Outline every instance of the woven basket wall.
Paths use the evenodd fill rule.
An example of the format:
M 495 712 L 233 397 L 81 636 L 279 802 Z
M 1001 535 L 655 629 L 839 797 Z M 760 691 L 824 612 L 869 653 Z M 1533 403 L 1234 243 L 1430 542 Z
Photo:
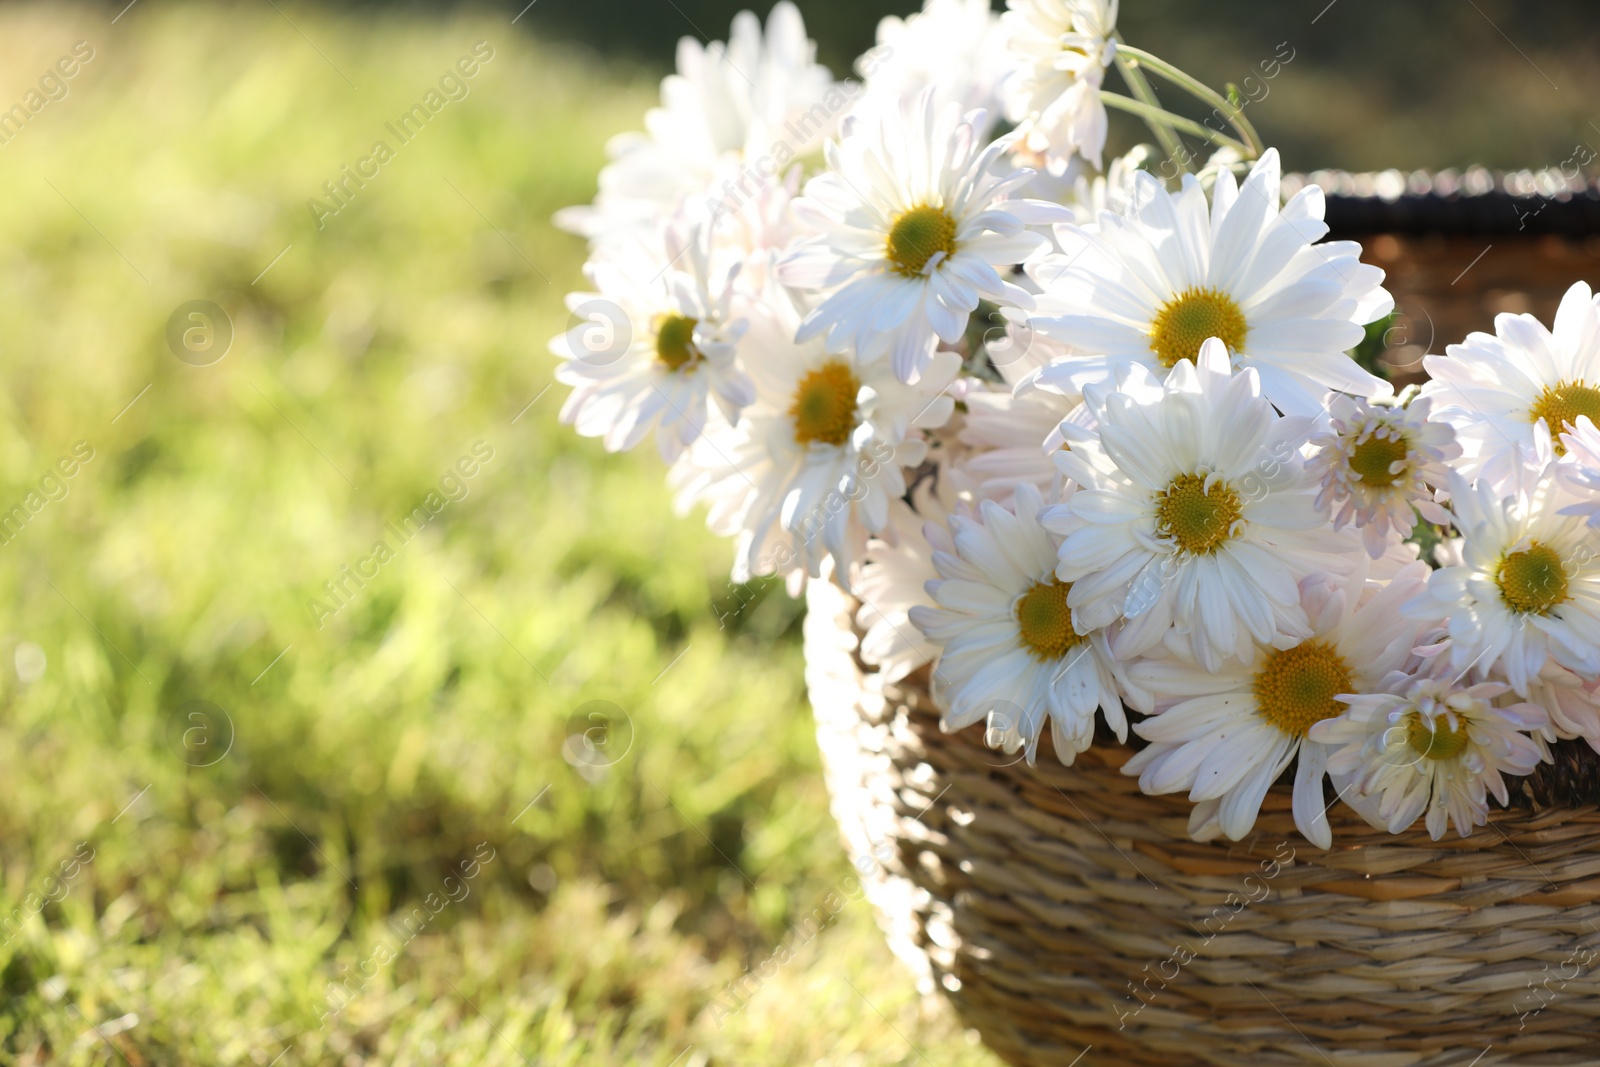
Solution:
M 893 950 L 1006 1062 L 1029 1067 L 1216 1065 L 1220 1067 L 1590 1065 L 1600 1061 L 1600 814 L 1593 806 L 1544 812 L 1498 811 L 1473 837 L 1434 842 L 1420 830 L 1395 836 L 1372 828 L 1340 804 L 1330 811 L 1335 848 L 1319 851 L 1298 836 L 1282 783 L 1268 795 L 1253 837 L 1243 842 L 1193 843 L 1185 832 L 1191 804 L 1182 796 L 1147 797 L 1119 769 L 1130 749 L 1097 745 L 1064 769 L 1044 740 L 1034 769 L 984 747 L 980 726 L 947 736 L 920 682 L 884 687 L 854 656 L 853 603 L 834 587 L 812 582 L 806 624 L 807 675 L 833 811 Z

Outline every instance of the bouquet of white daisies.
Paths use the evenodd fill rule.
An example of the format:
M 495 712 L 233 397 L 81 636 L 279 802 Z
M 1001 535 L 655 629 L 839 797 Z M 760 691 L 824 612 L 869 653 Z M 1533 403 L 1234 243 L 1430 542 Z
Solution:
M 1292 766 L 1294 820 L 1310 842 L 1330 846 L 1329 794 L 1395 833 L 1422 819 L 1434 838 L 1485 823 L 1490 793 L 1506 803 L 1506 775 L 1528 775 L 1561 744 L 1600 742 L 1600 303 L 1582 282 L 1569 290 L 1552 327 L 1517 314 L 1425 361 L 1429 383 L 1399 393 L 1349 355 L 1394 306 L 1355 242 L 1327 242 L 1322 190 L 1310 185 L 1282 201 L 1278 154 L 1262 146 L 1235 88 L 1221 94 L 1117 36 L 1117 0 L 1012 0 L 1001 17 L 983 0 L 928 0 L 921 14 L 885 20 L 851 82 L 818 65 L 797 9 L 779 2 L 765 24 L 741 13 L 726 44 L 684 40 L 645 130 L 614 139 L 595 202 L 559 218 L 591 241 L 590 292 L 571 294 L 572 328 L 551 343 L 570 393 L 561 417 L 615 451 L 654 437 L 683 510 L 704 503 L 712 530 L 736 539 L 733 580 L 834 581 L 860 602 L 861 656 L 891 682 L 925 668 L 948 730 L 984 722 L 989 743 L 1034 761 L 1046 723 L 1063 764 L 1100 739 L 1144 742 L 1124 767 L 1148 794 L 1188 792 L 1196 839 L 1247 835 L 1269 787 Z M 1102 166 L 1109 106 L 1146 121 L 1156 143 Z M 1212 113 L 1203 123 L 1165 109 L 1154 85 L 1190 94 Z

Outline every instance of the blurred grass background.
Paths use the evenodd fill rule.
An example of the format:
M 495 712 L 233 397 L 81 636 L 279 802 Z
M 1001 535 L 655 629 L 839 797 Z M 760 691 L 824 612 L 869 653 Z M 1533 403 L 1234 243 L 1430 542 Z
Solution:
M 654 455 L 609 456 L 559 426 L 546 340 L 565 325 L 560 295 L 580 285 L 581 244 L 548 225 L 554 209 L 590 199 L 607 136 L 639 125 L 675 39 L 693 25 L 724 36 L 727 5 L 541 1 L 513 26 L 516 9 L 139 2 L 132 6 L 0 5 L 0 110 L 19 100 L 80 39 L 94 56 L 0 152 L 0 416 L 0 515 L 12 509 L 82 440 L 94 454 L 0 551 L 0 782 L 0 1064 L 651 1064 L 993 1065 L 955 1023 L 924 1006 L 857 901 L 729 1015 L 727 987 L 764 962 L 852 873 L 828 815 L 802 683 L 796 607 L 780 594 L 726 587 L 727 547 L 671 512 Z M 1299 166 L 1492 162 L 1543 165 L 1582 134 L 1595 81 L 1594 40 L 1570 35 L 1576 4 L 1545 4 L 1524 56 L 1462 9 L 1430 27 L 1363 0 L 1342 0 L 1313 29 L 1298 4 L 1262 14 L 1269 27 L 1293 7 L 1307 41 L 1257 120 Z M 1290 33 L 1237 25 L 1250 4 L 1127 2 L 1128 36 L 1221 81 Z M 306 203 L 371 145 L 478 40 L 495 52 L 453 102 L 319 230 Z M 321 626 L 308 607 L 478 444 L 493 453 L 452 501 Z M 225 359 L 201 368 L 174 359 L 164 335 L 173 309 L 198 298 L 226 307 L 236 333 Z M 465 863 L 484 857 L 464 899 L 444 906 L 392 961 L 373 964 L 374 946 Z M 592 700 L 621 708 L 612 767 L 573 766 L 562 749 Z M 870 41 L 874 4 L 806 4 L 833 64 Z M 198 740 L 228 750 L 211 765 L 181 743 L 196 699 L 223 709 Z M 1529 18 L 1506 3 L 1475 0 L 1511 32 Z M 355 992 L 329 1019 L 329 982 Z

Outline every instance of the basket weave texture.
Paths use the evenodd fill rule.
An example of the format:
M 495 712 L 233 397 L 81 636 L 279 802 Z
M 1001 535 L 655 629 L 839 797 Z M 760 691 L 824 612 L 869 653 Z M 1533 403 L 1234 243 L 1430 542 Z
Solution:
M 1600 809 L 1492 810 L 1490 824 L 1467 839 L 1375 830 L 1341 804 L 1329 810 L 1335 847 L 1319 851 L 1296 832 L 1284 783 L 1270 791 L 1250 839 L 1196 844 L 1185 833 L 1191 805 L 1184 796 L 1145 796 L 1119 769 L 1132 750 L 1098 744 L 1063 768 L 1044 737 L 1035 768 L 984 747 L 981 726 L 945 735 L 920 675 L 885 686 L 855 658 L 854 603 L 834 586 L 814 581 L 808 594 L 807 677 L 835 817 L 895 953 L 1008 1063 L 1031 1066 L 1157 1065 L 1428 1067 L 1600 1064 Z

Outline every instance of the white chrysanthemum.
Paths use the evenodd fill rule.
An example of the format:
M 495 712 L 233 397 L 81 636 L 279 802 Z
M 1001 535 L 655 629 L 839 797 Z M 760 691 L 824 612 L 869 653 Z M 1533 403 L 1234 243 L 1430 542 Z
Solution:
M 958 436 L 961 444 L 970 450 L 962 469 L 982 495 L 1008 505 L 1016 486 L 1024 482 L 1034 485 L 1048 499 L 1058 499 L 1063 480 L 1050 454 L 1063 443 L 1058 427 L 1067 418 L 1087 427 L 1092 420 L 1080 396 L 1032 386 L 1031 379 L 1037 370 L 1072 353 L 1062 344 L 1037 333 L 1021 318 L 1008 318 L 1004 325 L 991 328 L 984 336 L 983 354 L 1012 388 L 988 387 L 977 381 L 959 398 L 965 409 Z
M 1112 655 L 1104 631 L 1079 632 L 1068 606 L 1069 586 L 1054 577 L 1055 542 L 1037 521 L 1044 500 L 1031 485 L 1020 485 L 1015 494 L 1015 513 L 991 501 L 981 502 L 977 520 L 956 515 L 950 521 L 955 553 L 935 552 L 933 559 L 941 579 L 929 583 L 928 591 L 939 607 L 913 607 L 910 620 L 943 650 L 935 671 L 935 690 L 945 703 L 944 729 L 956 731 L 985 718 L 1007 753 L 1022 749 L 1033 764 L 1045 720 L 1049 719 L 1057 756 L 1067 765 L 1091 744 L 1097 707 L 1121 740 L 1127 733 Z
M 1136 174 L 1133 200 L 1126 213 L 1103 212 L 1094 227 L 1056 227 L 1061 253 L 1032 260 L 1027 269 L 1041 289 L 1033 325 L 1077 349 L 1084 356 L 1045 370 L 1042 380 L 1067 382 L 1071 388 L 1109 379 L 1117 366 L 1136 362 L 1161 375 L 1184 359 L 1193 359 L 1207 338 L 1221 339 L 1238 367 L 1258 371 L 1263 395 L 1286 414 L 1319 415 L 1328 389 L 1369 397 L 1391 392 L 1389 385 L 1359 367 L 1346 352 L 1364 339 L 1363 327 L 1394 308 L 1380 269 L 1360 262 L 1360 245 L 1354 242 L 1317 243 L 1327 232 L 1322 191 L 1307 185 L 1280 210 L 1280 166 L 1276 150 L 1267 151 L 1240 188 L 1227 170 L 1218 173 L 1209 207 L 1199 181 L 1186 175 L 1180 193 L 1172 195 L 1149 173 Z
M 998 373 L 1004 382 L 1019 394 L 1036 389 L 1037 371 L 1055 362 L 1071 357 L 1074 353 L 1069 347 L 1034 330 L 1030 324 L 1026 313 L 1016 309 L 1000 309 L 1002 323 L 988 328 L 982 338 L 982 354 Z M 1081 393 L 1053 390 L 1060 396 L 1081 399 Z M 1025 275 L 1018 275 L 1018 282 L 1031 285 Z
M 677 49 L 677 72 L 662 81 L 661 105 L 645 115 L 646 132 L 619 135 L 606 146 L 611 162 L 600 171 L 600 190 L 593 207 L 567 209 L 556 216 L 559 225 L 588 237 L 598 238 L 652 223 L 677 211 L 686 198 L 708 196 L 730 170 L 741 172 L 769 159 L 769 176 L 785 168 L 790 160 L 816 152 L 846 112 L 849 99 L 825 67 L 815 63 L 815 44 L 807 38 L 801 14 L 789 0 L 781 0 L 771 10 L 764 34 L 758 18 L 746 10 L 735 16 L 727 44 L 682 38 Z
M 801 177 L 800 166 L 793 166 L 784 174 L 771 177 L 736 175 L 720 183 L 711 197 L 704 201 L 692 199 L 685 204 L 684 215 L 713 233 L 714 265 L 740 268 L 740 286 L 750 292 L 761 292 L 776 271 L 776 265 L 795 235 L 790 207 L 798 193 Z
M 960 356 L 940 352 L 917 385 L 903 385 L 882 362 L 863 366 L 847 356 L 829 354 L 820 342 L 794 342 L 799 315 L 786 291 L 775 284 L 743 308 L 751 324 L 742 345 L 757 395 L 736 426 L 714 423 L 670 474 L 682 512 L 698 501 L 709 504 L 708 525 L 716 534 L 738 537 L 733 574 L 736 582 L 767 574 L 786 574 L 797 593 L 807 575 L 819 577 L 823 560 L 831 555 L 839 573 L 847 576 L 858 559 L 867 535 L 888 529 L 890 501 L 907 492 L 902 468 L 918 466 L 928 451 L 920 431 L 941 426 L 951 415 L 954 401 L 942 392 L 960 368 Z
M 799 336 L 802 341 L 825 333 L 830 351 L 854 350 L 867 363 L 889 354 L 900 380 L 913 382 L 927 364 L 939 339 L 952 344 L 961 338 L 981 297 L 1012 306 L 1031 306 L 1032 297 L 995 270 L 1017 264 L 1047 243 L 1023 226 L 1071 218 L 1065 207 L 1007 197 L 1029 172 L 996 173 L 1004 141 L 985 144 L 975 131 L 975 116 L 962 117 L 954 105 L 939 110 L 926 92 L 909 113 L 847 122 L 843 141 L 828 144 L 829 172 L 811 179 L 793 208 L 797 222 L 817 232 L 800 241 L 778 269 L 783 282 L 796 288 L 829 294 L 806 317 Z
M 1463 344 L 1449 346 L 1445 357 L 1429 355 L 1422 361 L 1431 379 L 1423 388 L 1423 394 L 1435 400 L 1435 417 L 1453 423 L 1466 455 L 1457 467 L 1469 480 L 1484 475 L 1499 484 L 1537 454 L 1535 424 L 1543 423 L 1559 455 L 1562 450 L 1561 437 L 1583 414 L 1600 421 L 1600 302 L 1581 281 L 1570 288 L 1560 303 L 1552 332 L 1531 315 L 1501 314 L 1495 318 L 1496 334 L 1471 333 Z
M 1051 456 L 1051 442 L 1060 447 L 1059 427 L 1065 419 L 1084 424 L 1090 417 L 1081 402 L 1042 390 L 1035 390 L 1016 397 L 1007 392 L 970 392 L 966 397 L 967 412 L 960 440 L 975 452 L 964 465 L 984 496 L 1007 504 L 1018 486 L 1027 483 L 1048 496 L 1058 496 L 1063 480 Z
M 1057 575 L 1072 586 L 1071 602 L 1078 625 L 1090 630 L 1127 618 L 1116 640 L 1117 655 L 1125 660 L 1154 648 L 1174 625 L 1202 666 L 1215 669 L 1226 657 L 1250 655 L 1252 644 L 1311 636 L 1296 583 L 1311 573 L 1350 571 L 1349 540 L 1331 531 L 1315 504 L 1315 487 L 1298 453 L 1312 427 L 1309 419 L 1279 417 L 1261 396 L 1255 370 L 1231 371 L 1223 344 L 1213 339 L 1201 348 L 1199 366 L 1181 360 L 1162 384 L 1142 365 L 1128 365 L 1120 390 L 1090 389 L 1085 398 L 1098 423 L 1098 433 L 1062 425 L 1068 448 L 1053 454 L 1057 467 L 1080 488 L 1068 501 L 1050 510 L 1044 525 L 1063 536 Z
M 1541 674 L 1529 683 L 1527 699 L 1545 712 L 1549 720 L 1539 736 L 1545 741 L 1582 738 L 1600 752 L 1600 680 L 1586 680 L 1552 662 L 1547 662 Z
M 1143 164 L 1151 158 L 1150 146 L 1138 144 L 1126 154 L 1113 159 L 1103 174 L 1080 174 L 1075 178 L 1071 202 L 1077 223 L 1087 228 L 1096 225 L 1100 216 L 1107 213 L 1124 214 L 1133 202 L 1136 175 L 1142 172 Z
M 1059 171 L 1075 155 L 1081 155 L 1099 169 L 1108 128 L 1107 113 L 1099 95 L 1105 72 L 1116 56 L 1114 38 L 1119 0 L 1007 0 L 1008 12 L 1003 16 L 1008 52 L 1013 69 L 1005 85 L 1007 117 L 1020 128 L 1028 150 L 1046 156 L 1052 170 Z
M 1407 662 L 1422 625 L 1397 609 L 1421 590 L 1430 568 L 1414 561 L 1385 585 L 1368 580 L 1364 570 L 1343 581 L 1317 575 L 1301 583 L 1303 610 L 1309 621 L 1307 637 L 1254 645 L 1246 657 L 1212 670 L 1190 659 L 1180 644 L 1172 657 L 1146 659 L 1127 667 L 1128 678 L 1155 698 L 1157 715 L 1136 725 L 1135 731 L 1153 743 L 1126 763 L 1123 773 L 1139 775 L 1143 792 L 1157 794 L 1186 790 L 1197 805 L 1190 819 L 1190 833 L 1203 840 L 1218 832 L 1237 841 L 1251 830 L 1267 789 L 1298 755 L 1292 805 L 1297 828 L 1322 849 L 1332 845 L 1322 787 L 1330 749 L 1307 734 L 1318 723 L 1342 714 L 1339 695 L 1375 692 L 1384 676 Z
M 1503 774 L 1527 775 L 1541 762 L 1540 748 L 1527 732 L 1545 726 L 1545 711 L 1527 702 L 1497 708 L 1493 702 L 1510 688 L 1495 681 L 1462 686 L 1446 679 L 1417 678 L 1398 671 L 1387 679 L 1381 691 L 1340 697 L 1350 708 L 1343 716 L 1313 725 L 1310 740 L 1330 747 L 1327 767 L 1334 776 L 1349 776 L 1346 787 L 1355 791 L 1352 802 L 1365 798 L 1377 801 L 1372 815 L 1392 833 L 1402 832 L 1426 812 L 1425 824 L 1433 840 L 1441 839 L 1451 824 L 1463 838 L 1488 820 L 1487 796 L 1491 791 L 1503 805 L 1509 801 Z
M 1576 420 L 1560 437 L 1564 454 L 1557 468 L 1557 475 L 1572 491 L 1578 499 L 1563 510 L 1567 513 L 1585 516 L 1590 526 L 1600 528 L 1600 430 L 1588 414 L 1580 414 Z
M 938 649 L 909 620 L 909 610 L 918 605 L 931 606 L 933 602 L 926 589 L 926 583 L 939 577 L 933 565 L 933 552 L 955 552 L 946 523 L 953 508 L 965 508 L 964 504 L 947 505 L 945 498 L 955 496 L 946 489 L 950 480 L 942 470 L 939 485 L 928 479 L 913 489 L 915 508 L 899 498 L 890 503 L 893 540 L 869 539 L 864 564 L 848 591 L 861 602 L 855 621 L 864 632 L 859 651 L 864 662 L 876 666 L 883 681 L 897 681 L 936 657 Z
M 754 399 L 753 385 L 736 362 L 736 348 L 746 323 L 730 311 L 735 268 L 714 279 L 704 232 L 674 225 L 663 227 L 653 244 L 638 236 L 617 242 L 614 255 L 597 256 L 586 265 L 586 273 L 599 292 L 569 294 L 566 307 L 581 321 L 551 342 L 551 351 L 565 361 L 556 370 L 557 380 L 574 388 L 560 413 L 562 422 L 574 425 L 581 436 L 601 437 L 608 451 L 632 449 L 654 428 L 661 455 L 670 462 L 700 435 L 707 421 L 707 397 L 714 399 L 726 420 L 737 421 L 740 410 Z
M 1378 404 L 1338 394 L 1329 405 L 1330 425 L 1310 442 L 1319 450 L 1308 462 L 1308 470 L 1322 482 L 1318 508 L 1334 508 L 1333 522 L 1337 529 L 1351 523 L 1361 531 L 1370 557 L 1381 558 L 1392 538 L 1410 538 L 1418 511 L 1430 522 L 1449 524 L 1450 514 L 1435 502 L 1433 491 L 1444 486 L 1448 478 L 1447 461 L 1461 455 L 1450 425 L 1430 419 L 1430 402 L 1425 398 L 1412 399 L 1408 405 Z
M 1527 468 L 1513 475 L 1507 496 L 1485 479 L 1470 487 L 1459 477 L 1453 478 L 1450 493 L 1455 522 L 1463 537 L 1461 565 L 1443 568 L 1433 574 L 1427 593 L 1412 609 L 1420 614 L 1447 615 L 1452 661 L 1457 671 L 1470 667 L 1503 676 L 1521 697 L 1529 696 L 1529 686 L 1549 660 L 1590 680 L 1600 676 L 1600 536 L 1579 517 L 1560 514 L 1565 499 L 1553 475 L 1553 463 L 1542 470 Z
M 999 87 L 1006 70 L 1000 21 L 991 9 L 989 0 L 925 0 L 921 11 L 903 18 L 891 15 L 878 22 L 875 47 L 858 60 L 856 69 L 864 81 L 864 91 L 856 109 L 862 113 L 896 111 L 903 100 L 915 99 L 931 86 L 939 104 L 953 103 L 964 113 L 978 109 L 993 117 L 1000 109 Z

